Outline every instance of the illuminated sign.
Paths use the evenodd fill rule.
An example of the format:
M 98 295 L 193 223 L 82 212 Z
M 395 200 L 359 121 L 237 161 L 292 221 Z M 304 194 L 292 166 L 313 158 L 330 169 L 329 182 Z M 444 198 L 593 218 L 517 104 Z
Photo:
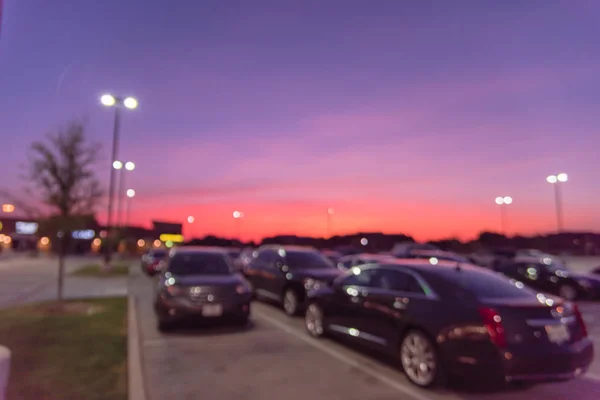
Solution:
M 29 222 L 17 221 L 15 226 L 16 228 L 16 233 L 18 234 L 31 235 L 36 233 L 38 229 L 38 223 L 34 222 Z
M 95 231 L 90 229 L 86 230 L 81 230 L 73 231 L 71 236 L 75 239 L 86 240 L 90 240 L 94 238 L 95 236 Z
M 169 241 L 175 243 L 180 243 L 184 241 L 184 239 L 183 235 L 179 234 L 161 234 L 160 236 L 160 240 L 164 242 L 168 242 Z

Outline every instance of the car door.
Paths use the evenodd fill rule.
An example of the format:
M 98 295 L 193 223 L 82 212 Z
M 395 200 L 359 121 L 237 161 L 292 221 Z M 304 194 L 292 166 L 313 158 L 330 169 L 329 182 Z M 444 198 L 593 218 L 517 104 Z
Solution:
M 358 337 L 357 333 L 364 328 L 365 321 L 362 320 L 362 303 L 364 300 L 364 294 L 370 286 L 373 271 L 369 269 L 355 269 L 353 268 L 344 276 L 337 279 L 333 286 L 333 291 L 332 300 L 328 306 L 327 315 L 329 329 L 335 332 L 349 336 Z
M 264 289 L 268 291 L 273 299 L 281 300 L 284 286 L 286 282 L 285 273 L 284 269 L 286 269 L 285 261 L 276 251 L 271 251 L 268 256 L 268 261 L 265 268 L 263 277 L 264 277 L 265 286 Z
M 405 321 L 406 312 L 414 298 L 417 284 L 416 279 L 406 271 L 399 269 L 378 268 L 374 270 L 370 287 L 363 294 L 362 307 L 360 311 L 362 326 L 361 337 L 370 345 L 377 347 L 390 345 L 397 340 L 399 330 Z
M 261 295 L 265 291 L 266 281 L 264 276 L 269 262 L 269 258 L 270 250 L 264 249 L 259 251 L 257 257 L 252 260 L 246 269 L 245 272 L 246 279 L 249 281 L 252 286 L 255 293 Z

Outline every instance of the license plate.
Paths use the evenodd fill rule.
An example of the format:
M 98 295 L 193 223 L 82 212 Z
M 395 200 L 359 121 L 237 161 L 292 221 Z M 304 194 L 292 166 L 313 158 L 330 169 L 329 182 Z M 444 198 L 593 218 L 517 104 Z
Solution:
M 561 343 L 570 340 L 570 334 L 568 330 L 566 325 L 549 325 L 545 326 L 545 328 L 549 341 L 555 343 Z
M 213 304 L 211 305 L 204 305 L 202 308 L 202 315 L 206 317 L 212 317 L 221 316 L 223 312 L 222 307 L 221 305 L 217 304 Z

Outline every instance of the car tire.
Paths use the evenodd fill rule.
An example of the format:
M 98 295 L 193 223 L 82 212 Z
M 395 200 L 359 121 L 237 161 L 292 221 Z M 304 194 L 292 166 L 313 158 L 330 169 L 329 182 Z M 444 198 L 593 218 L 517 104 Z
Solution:
M 298 314 L 299 308 L 299 297 L 295 290 L 289 288 L 284 291 L 283 302 L 283 308 L 285 312 L 288 316 L 294 316 Z
M 423 332 L 419 330 L 409 330 L 402 338 L 400 342 L 399 356 L 402 367 L 409 381 L 416 386 L 424 388 L 435 386 L 441 383 L 442 367 L 435 345 L 431 339 Z
M 324 316 L 322 308 L 316 303 L 311 303 L 307 308 L 305 316 L 305 325 L 306 329 L 310 336 L 317 338 L 322 338 L 326 335 L 324 321 Z
M 559 296 L 565 299 L 566 300 L 571 300 L 569 301 L 576 300 L 578 296 L 578 294 L 577 289 L 573 286 L 569 284 L 564 284 L 566 285 L 561 285 L 559 288 Z

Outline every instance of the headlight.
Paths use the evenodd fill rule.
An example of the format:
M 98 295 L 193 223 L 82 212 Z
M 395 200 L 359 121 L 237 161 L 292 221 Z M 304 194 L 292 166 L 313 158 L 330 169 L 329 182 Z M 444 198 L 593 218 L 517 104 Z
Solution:
M 250 288 L 246 285 L 245 284 L 241 284 L 237 286 L 236 287 L 236 292 L 239 294 L 244 294 L 250 292 Z
M 166 287 L 166 289 L 167 293 L 172 296 L 180 296 L 184 294 L 186 292 L 185 291 L 182 287 L 173 285 L 170 285 Z
M 306 291 L 313 290 L 317 290 L 322 287 L 327 285 L 325 284 L 327 283 L 310 278 L 308 278 L 304 280 L 304 287 Z

